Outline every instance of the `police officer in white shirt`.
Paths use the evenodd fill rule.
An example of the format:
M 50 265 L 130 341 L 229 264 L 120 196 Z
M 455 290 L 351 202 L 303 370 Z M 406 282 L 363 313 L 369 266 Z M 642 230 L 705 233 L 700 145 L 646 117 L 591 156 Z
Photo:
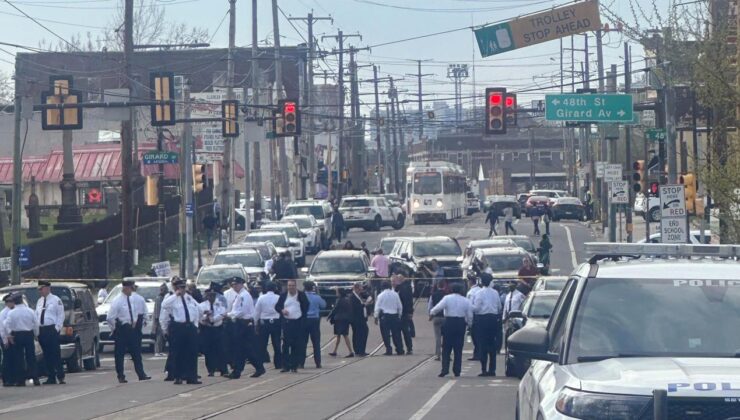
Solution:
M 235 324 L 230 317 L 226 316 L 224 320 L 225 346 L 225 357 L 227 364 L 231 367 L 232 371 L 235 367 L 235 361 L 234 357 L 237 341 L 236 339 Z M 231 312 L 233 305 L 238 293 L 235 289 L 236 285 L 235 278 L 228 279 L 228 283 L 231 287 L 223 293 L 226 303 L 226 312 L 227 314 Z
M 497 346 L 501 331 L 501 317 L 502 307 L 498 292 L 490 287 L 492 280 L 491 275 L 485 275 L 481 277 L 482 287 L 473 297 L 473 311 L 474 315 L 473 328 L 476 332 L 479 346 L 479 355 L 481 366 L 481 372 L 480 376 L 484 377 L 489 376 L 495 376 Z
M 267 349 L 268 341 L 271 339 L 274 357 L 274 365 L 276 369 L 282 369 L 281 336 L 281 332 L 280 313 L 275 310 L 275 306 L 279 300 L 279 296 L 275 293 L 276 287 L 275 283 L 268 281 L 265 285 L 265 293 L 259 296 L 255 305 L 255 320 L 257 336 L 257 340 L 259 344 L 258 350 L 262 358 L 263 363 L 270 363 L 270 357 Z
M 32 379 L 35 386 L 41 385 L 38 378 L 34 340 L 34 336 L 38 330 L 38 326 L 36 316 L 32 310 L 26 306 L 20 293 L 15 293 L 12 298 L 14 303 L 14 308 L 9 312 L 5 321 L 5 329 L 9 334 L 7 338 L 11 351 L 12 362 L 14 366 L 11 382 L 17 386 L 25 386 L 25 382 L 28 378 Z
M 510 291 L 506 296 L 504 304 L 504 320 L 508 319 L 509 313 L 513 311 L 520 311 L 522 304 L 526 297 L 526 295 L 521 291 L 522 287 L 521 282 L 517 282 L 517 284 L 511 286 Z
M 205 363 L 209 377 L 214 376 L 215 371 L 219 371 L 222 376 L 227 376 L 228 373 L 224 356 L 224 330 L 223 321 L 226 315 L 226 307 L 217 298 L 217 293 L 214 289 L 215 283 L 212 283 L 209 289 L 205 291 L 205 300 L 199 304 L 201 314 L 199 331 L 202 346 L 201 350 L 205 357 Z
M 247 358 L 251 364 L 255 368 L 255 372 L 249 376 L 255 378 L 261 376 L 266 372 L 263 366 L 259 352 L 256 349 L 256 340 L 254 326 L 254 304 L 253 299 L 244 286 L 244 279 L 235 277 L 231 280 L 236 296 L 234 300 L 228 316 L 234 323 L 233 328 L 233 333 L 234 341 L 232 342 L 233 360 L 233 370 L 228 378 L 235 379 L 240 378 L 245 366 Z
M 402 314 L 403 308 L 401 300 L 397 292 L 392 289 L 390 282 L 383 282 L 381 285 L 381 292 L 377 298 L 374 310 L 375 323 L 380 325 L 381 334 L 386 350 L 385 355 L 392 355 L 391 336 L 398 355 L 402 355 L 405 353 L 401 335 L 400 317 Z
M 160 320 L 164 330 L 169 332 L 170 338 L 173 376 L 175 385 L 182 384 L 183 380 L 190 384 L 202 384 L 198 379 L 197 367 L 198 351 L 198 331 L 197 326 L 201 317 L 199 303 L 186 292 L 186 284 L 184 280 L 177 278 L 171 282 L 176 292 L 163 300 Z
M 112 302 L 107 317 L 107 322 L 110 327 L 115 344 L 115 367 L 119 383 L 127 383 L 124 372 L 124 354 L 129 353 L 134 364 L 134 368 L 139 380 L 152 379 L 144 372 L 141 353 L 141 343 L 143 323 L 148 312 L 145 299 L 140 295 L 134 292 L 135 282 L 131 280 L 125 280 L 121 283 L 123 291 Z
M 480 349 L 478 333 L 477 329 L 471 327 L 469 332 L 473 343 L 473 356 L 467 359 L 471 361 L 476 361 L 480 359 Z M 469 281 L 470 286 L 465 298 L 470 299 L 471 305 L 475 296 L 481 289 L 476 278 L 470 278 Z M 474 325 L 477 321 L 475 312 L 473 321 Z
M 2 347 L 2 352 L 3 356 L 2 361 L 2 375 L 3 385 L 7 387 L 16 385 L 13 381 L 15 380 L 13 375 L 14 371 L 15 357 L 14 353 L 15 347 L 10 345 L 9 340 L 10 331 L 6 327 L 5 322 L 9 313 L 15 306 L 12 293 L 8 293 L 2 298 L 5 306 L 1 312 L 0 310 L 0 344 Z
M 461 375 L 462 352 L 465 336 L 466 325 L 469 326 L 473 325 L 473 315 L 472 306 L 469 300 L 463 296 L 463 286 L 455 283 L 452 287 L 452 293 L 443 297 L 439 303 L 431 309 L 430 315 L 435 315 L 441 312 L 444 312 L 445 320 L 442 329 L 443 337 L 442 370 L 438 377 L 444 377 L 449 373 L 450 357 L 453 350 L 455 358 L 453 366 L 453 372 L 456 378 Z
M 58 384 L 65 384 L 64 380 L 65 376 L 61 358 L 60 339 L 59 335 L 61 331 L 65 317 L 65 313 L 63 303 L 60 298 L 51 293 L 51 283 L 46 281 L 38 281 L 39 298 L 36 303 L 36 315 L 39 328 L 38 340 L 43 352 L 48 379 L 43 384 L 56 384 L 58 379 Z
M 304 292 L 297 290 L 296 280 L 292 279 L 287 280 L 287 291 L 280 295 L 274 309 L 282 315 L 282 330 L 283 338 L 282 355 L 283 359 L 281 372 L 296 372 L 300 362 L 299 358 L 305 353 L 305 349 L 306 343 L 303 337 L 303 323 L 306 317 L 309 304 L 308 299 Z
M 108 294 L 107 286 L 108 286 L 107 282 L 106 282 L 101 285 L 101 286 L 98 292 L 97 299 L 98 306 L 99 305 L 103 303 L 103 302 L 107 297 L 109 293 Z

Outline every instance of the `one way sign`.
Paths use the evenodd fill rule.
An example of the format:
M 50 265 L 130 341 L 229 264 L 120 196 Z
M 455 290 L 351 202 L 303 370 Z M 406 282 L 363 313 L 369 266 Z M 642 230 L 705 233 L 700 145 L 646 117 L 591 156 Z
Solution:
M 685 193 L 683 185 L 662 185 L 660 188 L 660 198 L 661 218 L 669 218 L 686 217 L 687 215 L 685 203 Z

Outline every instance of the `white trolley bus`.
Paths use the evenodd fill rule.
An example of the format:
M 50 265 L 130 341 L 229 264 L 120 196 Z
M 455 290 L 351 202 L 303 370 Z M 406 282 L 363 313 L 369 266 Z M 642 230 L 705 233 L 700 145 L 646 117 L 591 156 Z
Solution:
M 442 161 L 431 161 L 427 162 L 411 162 L 407 170 L 406 180 L 408 201 L 407 208 L 415 224 L 431 221 L 437 221 L 442 223 L 462 217 L 466 212 L 466 178 L 465 173 L 459 165 Z

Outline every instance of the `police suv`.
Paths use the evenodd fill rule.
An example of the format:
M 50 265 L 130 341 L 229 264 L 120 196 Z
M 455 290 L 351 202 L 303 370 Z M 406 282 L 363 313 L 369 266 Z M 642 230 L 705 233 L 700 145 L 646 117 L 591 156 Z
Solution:
M 589 243 L 585 247 L 591 258 L 570 276 L 546 326 L 529 326 L 514 333 L 508 340 L 509 351 L 516 356 L 535 360 L 520 382 L 516 409 L 517 419 L 740 419 L 740 260 L 740 245 L 609 244 Z

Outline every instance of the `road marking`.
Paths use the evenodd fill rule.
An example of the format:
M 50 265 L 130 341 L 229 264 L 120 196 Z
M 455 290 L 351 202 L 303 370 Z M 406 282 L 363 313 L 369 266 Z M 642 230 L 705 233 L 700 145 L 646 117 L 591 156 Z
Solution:
M 412 416 L 411 416 L 409 420 L 420 420 L 424 418 L 444 396 L 455 384 L 458 381 L 454 380 L 451 380 L 446 383 Z
M 567 226 L 563 225 L 563 228 L 566 230 L 568 243 L 569 245 L 571 256 L 573 268 L 574 271 L 578 266 L 578 263 L 575 249 L 570 228 Z

